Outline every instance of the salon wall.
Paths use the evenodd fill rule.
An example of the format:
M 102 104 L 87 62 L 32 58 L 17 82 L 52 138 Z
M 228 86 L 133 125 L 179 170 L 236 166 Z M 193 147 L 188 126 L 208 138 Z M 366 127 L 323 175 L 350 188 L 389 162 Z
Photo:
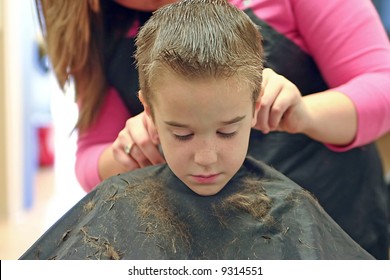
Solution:
M 38 34 L 39 26 L 35 16 L 34 1 L 30 0 L 17 1 L 9 0 L 0 0 L 0 8 L 0 91 L 0 196 L 0 219 L 15 219 L 33 206 L 34 200 L 34 180 L 38 167 L 38 150 L 37 127 L 50 122 L 50 96 L 47 69 L 43 68 L 39 60 L 38 49 Z
M 0 2 L 0 97 L 0 171 L 0 218 L 4 219 L 19 212 L 23 208 L 22 189 L 22 180 L 21 171 L 23 170 L 22 163 L 22 149 L 21 140 L 23 136 L 21 114 L 22 110 L 21 101 L 21 89 L 19 75 L 21 71 L 20 64 L 20 56 L 16 55 L 20 49 L 20 37 L 14 34 L 19 34 L 18 29 L 23 18 L 16 16 L 19 4 L 18 1 L 4 0 Z
M 3 12 L 4 8 L 3 7 L 3 3 L 1 0 L 0 5 L 0 186 L 6 186 L 6 178 L 5 165 L 6 159 L 5 152 L 5 125 L 6 121 L 5 114 L 5 96 L 4 91 L 5 93 L 4 78 L 4 46 L 3 17 L 4 19 Z M 6 202 L 4 198 L 6 197 L 7 193 L 5 187 L 0 187 L 0 218 L 5 216 L 7 206 Z
M 40 29 L 36 13 L 34 0 L 0 0 L 0 225 L 3 220 L 18 222 L 36 206 L 38 196 L 43 192 L 54 192 L 55 200 L 50 205 L 49 213 L 55 215 L 55 219 L 85 194 L 76 180 L 74 174 L 75 134 L 71 134 L 77 117 L 77 110 L 70 84 L 66 96 L 61 91 L 42 49 Z M 50 173 L 54 181 L 53 186 L 47 189 L 46 182 L 42 183 L 36 181 L 43 170 L 46 174 Z M 42 157 L 42 147 L 47 152 L 52 152 L 51 156 Z

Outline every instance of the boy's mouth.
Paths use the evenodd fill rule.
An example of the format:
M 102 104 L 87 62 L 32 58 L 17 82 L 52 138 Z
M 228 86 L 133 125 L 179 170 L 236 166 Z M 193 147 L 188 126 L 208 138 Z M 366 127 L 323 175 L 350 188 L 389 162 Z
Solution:
M 191 176 L 194 180 L 195 181 L 200 184 L 210 184 L 215 182 L 218 178 L 220 174 L 221 173 L 217 173 L 213 174 L 205 174 L 193 175 Z

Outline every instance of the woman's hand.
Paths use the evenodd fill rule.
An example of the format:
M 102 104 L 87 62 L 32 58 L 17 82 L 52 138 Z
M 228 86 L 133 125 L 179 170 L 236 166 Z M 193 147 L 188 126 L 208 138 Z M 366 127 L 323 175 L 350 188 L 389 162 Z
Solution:
M 165 161 L 158 148 L 159 140 L 158 134 L 152 121 L 144 111 L 136 116 L 128 119 L 125 126 L 118 135 L 112 146 L 112 150 L 115 160 L 121 163 L 125 167 L 127 171 L 156 164 L 164 163 Z
M 313 139 L 323 143 L 341 146 L 349 145 L 357 135 L 357 114 L 355 106 L 348 96 L 340 92 L 330 90 L 310 94 L 303 97 L 297 87 L 287 79 L 267 67 L 263 72 L 263 78 L 262 89 L 259 97 L 260 103 L 260 109 L 257 116 L 257 122 L 254 128 L 266 133 L 273 131 L 282 131 L 290 133 L 302 133 Z
M 266 134 L 272 131 L 283 131 L 291 133 L 298 133 L 304 131 L 305 123 L 308 117 L 308 112 L 300 92 L 294 84 L 284 77 L 276 73 L 270 68 L 263 69 L 263 78 L 262 89 L 259 97 L 260 99 L 260 109 L 257 117 L 257 121 L 255 128 Z

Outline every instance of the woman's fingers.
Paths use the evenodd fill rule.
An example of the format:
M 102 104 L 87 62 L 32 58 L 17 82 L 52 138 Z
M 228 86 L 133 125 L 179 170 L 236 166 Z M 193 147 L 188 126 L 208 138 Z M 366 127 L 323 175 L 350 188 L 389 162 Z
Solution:
M 165 161 L 158 148 L 158 136 L 153 124 L 147 115 L 143 112 L 134 118 L 129 120 L 126 126 L 131 139 L 136 146 L 132 155 L 141 167 L 158 164 L 165 162 Z
M 153 130 L 154 126 L 144 119 L 144 112 L 127 120 L 125 128 L 120 131 L 117 138 L 112 145 L 113 149 L 114 158 L 124 166 L 127 170 L 131 170 L 165 162 L 165 161 L 158 148 L 149 132 L 150 131 L 154 133 Z M 158 138 L 154 134 L 153 137 Z
M 302 98 L 298 89 L 294 84 L 284 77 L 267 68 L 263 72 L 263 76 L 262 91 L 260 95 L 260 109 L 257 117 L 257 121 L 255 128 L 260 130 L 264 133 L 268 133 L 271 131 L 280 130 L 286 127 L 284 126 L 290 123 L 287 119 L 287 123 L 285 119 L 286 118 L 294 117 L 295 107 L 302 103 Z
M 133 148 L 130 143 L 131 142 L 129 137 L 124 136 L 124 132 L 122 130 L 118 136 L 118 137 L 112 145 L 113 155 L 116 161 L 117 161 L 128 171 L 140 168 L 140 166 L 137 161 L 130 156 L 128 155 L 133 152 Z M 129 151 L 128 147 L 132 147 Z M 129 144 L 124 144 L 124 143 L 128 143 Z
M 263 77 L 262 90 L 260 96 L 260 109 L 258 113 L 256 126 L 254 127 L 260 130 L 264 133 L 267 133 L 271 131 L 270 122 L 271 109 L 275 101 L 280 93 L 282 89 L 282 85 L 278 76 L 275 72 L 268 68 L 263 70 Z

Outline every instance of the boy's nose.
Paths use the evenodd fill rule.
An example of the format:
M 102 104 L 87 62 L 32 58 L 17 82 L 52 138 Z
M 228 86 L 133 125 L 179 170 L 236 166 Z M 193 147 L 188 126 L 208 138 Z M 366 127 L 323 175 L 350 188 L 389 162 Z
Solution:
M 203 149 L 200 151 L 196 152 L 194 159 L 194 161 L 198 164 L 202 166 L 208 166 L 216 162 L 217 160 L 217 154 L 215 150 L 209 149 Z

